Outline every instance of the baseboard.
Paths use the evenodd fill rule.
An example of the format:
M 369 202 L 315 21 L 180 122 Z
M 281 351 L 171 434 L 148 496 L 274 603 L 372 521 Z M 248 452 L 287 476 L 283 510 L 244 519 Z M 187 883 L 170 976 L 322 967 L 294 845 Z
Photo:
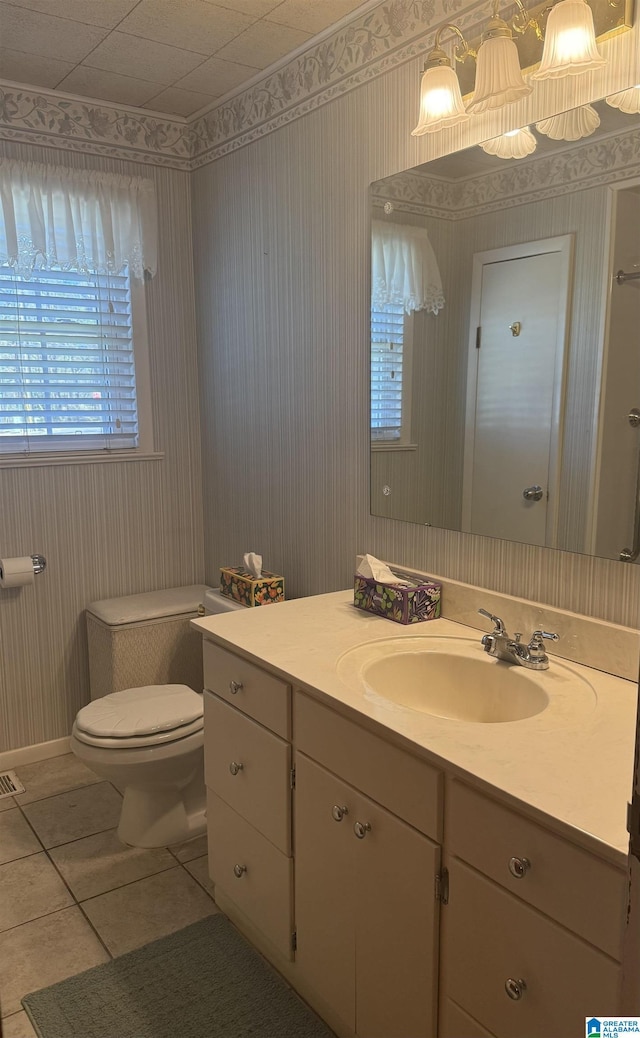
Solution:
M 0 752 L 0 770 L 13 768 L 70 753 L 70 737 L 62 738 L 11 750 Z

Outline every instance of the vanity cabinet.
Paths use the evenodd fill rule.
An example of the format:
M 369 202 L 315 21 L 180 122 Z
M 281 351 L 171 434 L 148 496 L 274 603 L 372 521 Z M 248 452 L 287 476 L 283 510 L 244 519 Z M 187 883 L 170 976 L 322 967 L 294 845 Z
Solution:
M 448 785 L 446 823 L 450 898 L 442 914 L 441 970 L 443 1000 L 439 1038 L 460 1038 L 460 1013 L 469 1014 L 479 1031 L 500 1038 L 538 1038 L 543 1034 L 561 1034 L 571 1038 L 583 1034 L 585 1015 L 615 1015 L 619 1010 L 621 940 L 624 923 L 626 873 L 460 782 L 452 779 Z
M 437 881 L 440 865 L 440 844 L 415 827 L 415 820 L 438 836 L 440 775 L 428 764 L 370 734 L 301 693 L 296 693 L 294 719 L 296 785 L 294 822 L 296 866 L 295 901 L 297 943 L 296 968 L 308 989 L 317 991 L 346 1029 L 363 1038 L 436 1038 L 438 920 Z M 368 796 L 367 778 L 372 780 L 377 799 Z M 405 812 L 414 817 L 411 825 L 402 817 Z M 348 772 L 349 781 L 335 770 Z M 384 799 L 393 809 L 381 805 Z
M 288 736 L 290 729 L 290 686 L 252 664 L 206 641 L 204 645 L 204 669 L 205 779 L 207 790 L 207 816 L 209 869 L 218 897 L 222 893 L 284 959 L 293 958 L 293 868 L 291 830 L 292 750 Z

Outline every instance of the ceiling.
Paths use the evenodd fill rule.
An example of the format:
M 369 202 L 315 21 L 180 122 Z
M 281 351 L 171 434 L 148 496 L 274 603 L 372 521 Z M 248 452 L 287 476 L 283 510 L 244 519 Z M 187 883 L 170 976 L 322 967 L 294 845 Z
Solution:
M 370 7 L 370 0 L 212 0 L 0 0 L 0 79 L 35 87 L 52 88 L 68 94 L 144 108 L 171 115 L 190 116 L 248 81 L 360 7 Z

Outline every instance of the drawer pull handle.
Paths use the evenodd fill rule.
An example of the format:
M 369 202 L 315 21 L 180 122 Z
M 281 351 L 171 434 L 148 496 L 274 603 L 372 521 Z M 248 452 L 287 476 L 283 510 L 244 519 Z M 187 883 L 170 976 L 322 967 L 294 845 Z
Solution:
M 509 871 L 514 878 L 519 879 L 523 878 L 531 867 L 531 862 L 526 858 L 511 857 L 508 864 Z
M 348 814 L 348 807 L 344 806 L 334 805 L 331 812 L 333 819 L 337 822 L 342 821 L 343 817 Z
M 505 989 L 507 994 L 511 999 L 516 1001 L 521 999 L 526 988 L 526 983 L 522 978 L 518 979 L 508 978 L 505 982 Z
M 229 690 L 231 694 L 235 695 L 238 691 L 242 690 L 243 686 L 242 682 L 234 681 L 236 680 L 231 680 L 229 684 Z
M 371 824 L 368 822 L 363 823 L 358 821 L 356 821 L 354 825 L 354 832 L 357 838 L 364 839 L 367 833 L 371 831 Z
M 243 874 L 247 872 L 247 868 L 245 865 L 235 864 L 233 871 L 236 878 L 242 878 Z
M 241 771 L 243 770 L 243 764 L 235 761 L 232 761 L 229 765 L 229 770 L 232 775 L 235 776 Z

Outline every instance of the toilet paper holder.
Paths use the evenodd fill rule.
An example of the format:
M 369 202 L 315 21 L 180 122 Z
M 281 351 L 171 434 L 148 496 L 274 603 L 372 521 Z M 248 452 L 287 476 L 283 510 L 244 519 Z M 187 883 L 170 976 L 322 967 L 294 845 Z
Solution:
M 46 559 L 43 555 L 39 554 L 32 554 L 31 557 L 33 565 L 34 573 L 37 575 L 42 573 L 46 568 Z

